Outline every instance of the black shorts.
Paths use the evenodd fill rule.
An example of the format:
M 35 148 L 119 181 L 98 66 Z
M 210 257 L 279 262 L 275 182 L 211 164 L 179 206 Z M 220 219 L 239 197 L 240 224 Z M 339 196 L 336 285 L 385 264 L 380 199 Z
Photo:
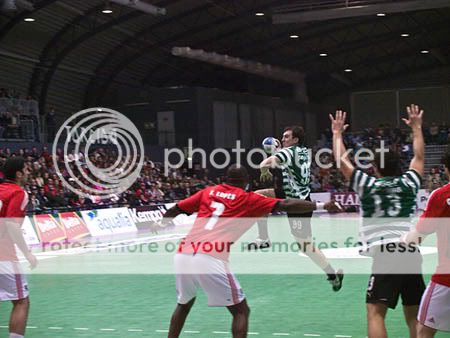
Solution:
M 407 265 L 411 267 L 412 271 L 421 272 L 422 258 L 420 252 L 418 251 L 410 255 L 401 255 L 397 254 L 391 255 L 376 253 L 373 258 L 373 262 L 372 271 L 391 271 L 394 273 L 379 274 L 381 273 L 373 273 L 369 280 L 366 295 L 366 303 L 374 304 L 379 303 L 385 304 L 388 307 L 394 309 L 398 302 L 400 296 L 402 300 L 402 305 L 407 306 L 419 305 L 423 294 L 425 290 L 425 284 L 421 273 L 409 274 L 395 274 L 399 267 Z
M 300 214 L 296 213 L 288 213 L 288 218 L 292 235 L 297 238 L 304 239 L 312 238 L 311 220 L 313 212 L 308 213 L 304 213 Z M 305 199 L 307 201 L 311 201 L 310 196 Z
M 394 310 L 401 295 L 402 305 L 407 306 L 419 305 L 425 289 L 425 284 L 422 275 L 414 274 L 415 275 L 407 274 L 372 274 L 369 280 L 366 296 L 366 303 L 372 304 L 381 303 Z

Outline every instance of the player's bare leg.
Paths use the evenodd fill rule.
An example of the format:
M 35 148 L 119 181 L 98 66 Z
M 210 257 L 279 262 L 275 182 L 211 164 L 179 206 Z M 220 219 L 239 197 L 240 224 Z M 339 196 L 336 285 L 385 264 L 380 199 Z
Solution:
M 248 249 L 251 250 L 262 249 L 270 247 L 271 244 L 269 239 L 268 228 L 268 217 L 265 217 L 257 221 L 258 233 L 257 239 L 253 242 L 248 245 Z M 254 192 L 267 197 L 275 198 L 275 193 L 274 189 L 261 189 Z
M 403 306 L 403 309 L 405 320 L 409 329 L 410 334 L 410 338 L 416 338 L 417 336 L 418 323 L 417 318 L 419 308 L 418 304 L 413 306 Z
M 178 338 L 184 325 L 186 319 L 195 301 L 195 298 L 194 298 L 185 304 L 177 304 L 177 306 L 172 316 L 169 329 L 168 338 Z
M 243 338 L 247 337 L 248 327 L 248 323 L 250 311 L 245 298 L 241 303 L 231 306 L 227 307 L 233 317 L 232 326 L 232 332 L 233 338 Z
M 327 274 L 329 280 L 333 287 L 333 291 L 339 291 L 342 286 L 343 274 L 341 270 L 336 271 L 330 264 L 327 259 L 323 253 L 320 249 L 316 248 L 312 242 L 311 238 L 301 238 L 295 237 L 300 247 L 301 252 L 305 254 L 318 266 Z
M 25 332 L 28 315 L 30 303 L 28 297 L 18 300 L 12 301 L 13 307 L 10 318 L 9 326 L 9 330 L 10 334 L 15 334 L 20 336 L 24 336 Z
M 377 304 L 367 304 L 367 311 L 368 333 L 368 338 L 387 338 L 387 333 L 385 323 L 385 317 L 388 309 L 386 305 L 379 303 Z
M 420 323 L 418 323 L 418 333 L 417 337 L 420 338 L 433 338 L 435 335 L 437 331 L 437 330 L 424 325 Z

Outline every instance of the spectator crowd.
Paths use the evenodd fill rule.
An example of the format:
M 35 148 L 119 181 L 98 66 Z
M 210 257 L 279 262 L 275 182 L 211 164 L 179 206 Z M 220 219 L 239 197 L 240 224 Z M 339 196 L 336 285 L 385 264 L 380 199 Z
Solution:
M 194 172 L 185 169 L 177 170 L 171 170 L 168 176 L 163 175 L 162 163 L 155 163 L 145 157 L 140 175 L 131 187 L 122 193 L 118 194 L 112 194 L 106 198 L 101 199 L 94 194 L 90 195 L 88 189 L 81 190 L 88 196 L 84 197 L 74 193 L 64 185 L 62 180 L 55 169 L 52 155 L 47 148 L 43 147 L 41 151 L 36 148 L 28 149 L 21 149 L 14 154 L 8 148 L 0 150 L 0 162 L 5 161 L 8 157 L 17 155 L 25 158 L 28 174 L 28 181 L 25 187 L 30 199 L 29 209 L 38 212 L 50 209 L 65 208 L 81 209 L 96 206 L 119 205 L 136 206 L 168 202 L 185 198 L 208 185 L 216 184 L 206 176 L 207 172 L 198 171 Z M 87 166 L 84 154 L 70 155 L 64 160 L 62 156 L 62 150 L 58 149 L 56 156 L 59 170 L 66 181 L 70 182 L 76 180 L 92 187 L 84 175 L 98 181 Z M 97 148 L 89 154 L 89 159 L 96 168 L 106 168 L 112 166 L 117 158 L 117 154 L 114 150 L 106 148 Z M 76 168 L 75 162 L 79 163 L 85 175 Z M 70 176 L 65 163 L 72 169 L 74 175 Z M 94 186 L 94 188 L 101 190 L 101 186 Z M 125 169 L 127 164 L 122 159 L 121 164 L 125 164 Z
M 21 97 L 21 94 L 15 90 L 0 88 L 0 138 L 9 139 L 20 139 L 37 140 L 39 139 L 38 102 L 31 97 Z
M 222 183 L 223 177 L 212 178 L 208 170 L 199 169 L 193 170 L 183 169 L 171 170 L 168 176 L 163 175 L 163 164 L 155 163 L 145 156 L 142 169 L 138 178 L 129 189 L 119 194 L 112 194 L 106 198 L 101 199 L 87 190 L 83 191 L 88 197 L 79 196 L 63 185 L 61 178 L 55 169 L 53 157 L 47 148 L 38 149 L 36 147 L 29 149 L 21 149 L 14 153 L 8 148 L 0 148 L 0 166 L 7 157 L 18 155 L 24 157 L 29 174 L 29 179 L 25 188 L 30 198 L 30 210 L 39 212 L 57 208 L 69 208 L 78 209 L 102 206 L 117 205 L 138 206 L 179 200 L 189 196 L 207 186 Z M 411 142 L 411 136 L 400 129 L 384 127 L 375 129 L 366 129 L 358 133 L 347 133 L 345 139 L 348 149 L 352 148 L 354 153 L 363 148 L 374 149 L 380 146 L 383 140 L 386 147 L 399 153 L 405 169 L 412 155 Z M 61 149 L 57 149 L 56 160 L 59 170 L 66 181 L 71 182 L 77 181 L 92 186 L 88 181 L 87 177 L 97 180 L 87 165 L 88 158 L 96 168 L 109 168 L 117 161 L 117 153 L 115 149 L 103 146 L 95 148 L 88 155 L 80 153 L 63 158 L 63 153 Z M 348 190 L 348 184 L 337 169 L 331 154 L 324 152 L 320 157 L 321 166 L 317 165 L 316 161 L 312 161 L 311 172 L 311 188 L 313 192 L 339 192 Z M 436 189 L 447 182 L 442 167 L 436 166 L 427 174 L 423 181 L 423 187 L 430 191 Z M 312 150 L 313 159 L 318 150 L 324 148 L 331 148 L 331 134 L 326 130 Z M 438 143 L 445 140 L 440 128 L 437 137 L 434 131 L 426 134 L 426 138 L 431 138 Z M 261 187 L 256 173 L 252 186 L 253 191 Z M 125 159 L 121 159 L 117 168 L 128 168 L 129 163 L 124 163 Z M 101 190 L 102 186 L 94 186 L 95 189 Z M 74 174 L 69 175 L 68 166 Z M 372 169 L 368 169 L 369 173 L 374 173 Z

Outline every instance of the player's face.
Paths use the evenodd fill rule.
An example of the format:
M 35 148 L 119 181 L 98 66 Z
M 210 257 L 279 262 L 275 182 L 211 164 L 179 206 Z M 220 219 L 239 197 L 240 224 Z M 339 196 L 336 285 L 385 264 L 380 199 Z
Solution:
M 22 186 L 26 184 L 28 180 L 29 173 L 28 168 L 25 167 L 20 173 L 22 174 L 19 177 L 18 175 L 19 183 Z
M 293 138 L 291 129 L 283 133 L 282 142 L 282 144 L 284 148 L 292 146 L 298 143 L 298 139 L 297 138 Z

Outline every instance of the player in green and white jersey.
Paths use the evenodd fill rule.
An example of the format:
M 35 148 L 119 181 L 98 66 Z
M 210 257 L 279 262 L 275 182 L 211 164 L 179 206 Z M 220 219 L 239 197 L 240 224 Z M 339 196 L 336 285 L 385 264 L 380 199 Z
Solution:
M 298 143 L 282 149 L 274 155 L 282 169 L 282 188 L 287 198 L 295 198 L 304 200 L 308 198 L 310 194 L 310 178 L 311 156 L 310 149 L 299 145 Z M 283 144 L 291 144 L 285 140 L 291 137 L 292 132 L 288 131 L 284 131 L 286 135 L 283 134 Z M 261 167 L 262 173 L 267 169 Z
M 409 170 L 402 174 L 399 155 L 391 151 L 386 153 L 382 152 L 375 157 L 375 165 L 376 176 L 371 176 L 354 167 L 347 154 L 342 135 L 347 126 L 345 123 L 346 113 L 338 110 L 334 118 L 330 113 L 333 136 L 333 151 L 337 164 L 345 178 L 350 180 L 350 186 L 359 196 L 361 201 L 362 219 L 360 226 L 360 240 L 363 245 L 363 254 L 369 255 L 373 257 L 372 272 L 366 294 L 366 301 L 369 337 L 387 337 L 385 318 L 388 308 L 395 308 L 401 295 L 405 320 L 409 329 L 410 337 L 416 337 L 417 316 L 418 308 L 425 286 L 421 272 L 422 257 L 417 247 L 406 247 L 401 238 L 412 228 L 411 218 L 416 210 L 417 194 L 421 184 L 421 179 L 424 169 L 424 142 L 422 132 L 422 111 L 415 105 L 407 107 L 408 119 L 402 119 L 412 129 L 414 156 L 410 163 Z
M 305 136 L 304 129 L 299 126 L 285 127 L 282 139 L 283 148 L 260 163 L 261 173 L 261 181 L 272 181 L 273 176 L 269 169 L 274 168 L 281 168 L 282 178 L 277 180 L 279 182 L 274 188 L 255 191 L 269 197 L 298 199 L 310 201 L 310 183 L 311 151 L 304 144 Z M 317 265 L 325 272 L 334 291 L 339 291 L 342 286 L 343 275 L 342 270 L 335 270 L 330 264 L 320 249 L 316 248 L 312 242 L 311 219 L 313 212 L 306 214 L 296 214 L 288 213 L 288 216 L 292 234 L 299 244 L 302 251 Z M 251 243 L 250 247 L 262 248 L 270 246 L 270 241 L 268 238 L 267 223 L 267 219 L 258 221 L 258 226 L 259 236 L 255 243 Z M 275 169 L 276 172 L 281 169 Z

